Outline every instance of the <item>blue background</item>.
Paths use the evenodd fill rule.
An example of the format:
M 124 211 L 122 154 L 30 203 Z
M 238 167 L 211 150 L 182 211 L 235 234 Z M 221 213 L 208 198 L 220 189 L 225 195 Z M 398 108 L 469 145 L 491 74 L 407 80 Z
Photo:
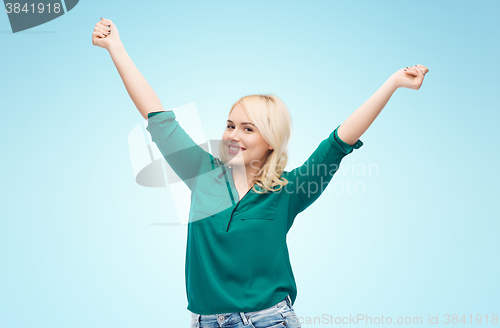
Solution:
M 113 20 L 130 57 L 158 95 L 165 109 L 195 102 L 208 140 L 221 138 L 230 107 L 239 97 L 256 93 L 275 93 L 288 105 L 293 119 L 293 134 L 287 171 L 299 166 L 329 134 L 372 95 L 392 73 L 405 66 L 423 64 L 430 69 L 420 90 L 398 89 L 380 115 L 361 139 L 364 145 L 347 156 L 324 194 L 296 219 L 287 239 L 298 290 L 295 311 L 302 321 L 317 317 L 318 326 L 324 314 L 342 318 L 361 314 L 373 317 L 421 317 L 426 325 L 430 316 L 439 316 L 439 326 L 445 326 L 445 315 L 484 316 L 482 325 L 495 314 L 499 315 L 498 208 L 498 107 L 498 1 L 182 1 L 81 1 L 72 11 L 53 21 L 13 35 L 6 14 L 0 19 L 1 61 L 2 173 L 0 247 L 0 327 L 189 327 L 184 281 L 186 226 L 164 225 L 175 220 L 168 188 L 146 188 L 135 184 L 128 148 L 128 132 L 143 119 L 133 104 L 107 51 L 91 44 L 92 30 L 101 17 Z M 371 166 L 378 168 L 360 175 L 356 168 Z

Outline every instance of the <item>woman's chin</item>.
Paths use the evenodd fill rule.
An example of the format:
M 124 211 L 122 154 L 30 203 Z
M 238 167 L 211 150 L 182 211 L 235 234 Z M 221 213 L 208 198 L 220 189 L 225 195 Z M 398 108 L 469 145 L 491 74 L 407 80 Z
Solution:
M 244 165 L 244 161 L 243 157 L 240 152 L 240 154 L 235 154 L 237 155 L 232 154 L 228 154 L 228 163 L 235 166 L 239 166 Z

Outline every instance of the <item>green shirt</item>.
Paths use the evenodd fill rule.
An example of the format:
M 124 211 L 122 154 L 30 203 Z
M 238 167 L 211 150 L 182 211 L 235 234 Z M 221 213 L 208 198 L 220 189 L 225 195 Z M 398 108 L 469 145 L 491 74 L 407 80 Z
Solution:
M 179 124 L 174 113 L 170 111 L 149 113 L 147 130 L 172 169 L 191 190 L 191 203 L 188 228 L 185 267 L 185 279 L 188 304 L 187 309 L 194 313 L 202 315 L 236 312 L 258 311 L 274 305 L 289 295 L 294 305 L 297 294 L 297 289 L 287 248 L 286 236 L 297 215 L 313 203 L 322 193 L 337 170 L 343 157 L 363 145 L 361 139 L 351 146 L 340 139 L 337 134 L 338 127 L 325 139 L 302 165 L 290 171 L 284 171 L 281 176 L 290 182 L 278 191 L 270 191 L 261 195 L 250 189 L 240 201 L 234 183 L 231 168 L 196 144 Z M 257 184 L 256 190 L 263 191 Z

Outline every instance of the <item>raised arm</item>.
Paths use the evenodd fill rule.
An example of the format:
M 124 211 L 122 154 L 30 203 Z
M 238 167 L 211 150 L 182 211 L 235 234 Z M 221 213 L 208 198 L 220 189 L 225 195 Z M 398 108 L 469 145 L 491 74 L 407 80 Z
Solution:
M 396 89 L 403 87 L 418 90 L 423 82 L 424 76 L 429 70 L 424 65 L 417 65 L 398 70 L 388 79 L 384 83 L 370 98 L 347 118 L 340 126 L 337 131 L 340 139 L 352 146 L 361 137 L 383 109 Z
M 215 168 L 212 155 L 207 152 L 195 142 L 179 124 L 172 110 L 165 111 L 157 95 L 136 67 L 127 53 L 119 37 L 118 30 L 111 20 L 101 18 L 101 21 L 96 24 L 92 38 L 93 45 L 99 46 L 108 50 L 117 69 L 132 100 L 141 114 L 148 122 L 147 129 L 151 136 L 152 140 L 156 145 L 171 168 L 184 183 L 192 190 L 196 185 L 198 176 Z
M 118 29 L 111 20 L 101 18 L 100 22 L 96 23 L 92 38 L 93 45 L 101 47 L 108 50 L 129 95 L 142 116 L 147 120 L 148 118 L 148 113 L 153 112 L 163 111 L 162 105 L 158 97 L 152 88 L 134 64 L 125 49 L 119 37 Z
M 397 71 L 360 107 L 342 124 L 335 129 L 329 136 L 321 142 L 317 148 L 302 165 L 290 171 L 286 178 L 293 182 L 291 186 L 295 198 L 291 202 L 296 214 L 302 212 L 314 202 L 323 192 L 339 168 L 343 158 L 362 146 L 363 142 L 359 138 L 364 133 L 384 107 L 396 89 L 400 87 L 419 89 L 423 81 L 423 77 L 429 71 L 426 67 L 420 65 L 414 67 Z M 289 219 L 289 228 L 295 216 L 291 215 Z

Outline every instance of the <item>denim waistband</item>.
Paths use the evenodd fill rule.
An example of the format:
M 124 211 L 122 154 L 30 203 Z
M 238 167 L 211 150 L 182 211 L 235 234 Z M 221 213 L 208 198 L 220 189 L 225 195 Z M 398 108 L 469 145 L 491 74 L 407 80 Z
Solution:
M 246 325 L 249 317 L 259 312 L 278 307 L 279 308 L 283 307 L 287 304 L 291 309 L 292 307 L 291 297 L 288 294 L 283 300 L 272 306 L 268 308 L 256 311 L 246 312 L 235 312 L 223 313 L 208 315 L 201 315 L 195 314 L 198 322 L 203 321 L 211 321 L 215 320 L 216 321 L 223 322 L 230 316 L 234 314 L 239 314 Z

